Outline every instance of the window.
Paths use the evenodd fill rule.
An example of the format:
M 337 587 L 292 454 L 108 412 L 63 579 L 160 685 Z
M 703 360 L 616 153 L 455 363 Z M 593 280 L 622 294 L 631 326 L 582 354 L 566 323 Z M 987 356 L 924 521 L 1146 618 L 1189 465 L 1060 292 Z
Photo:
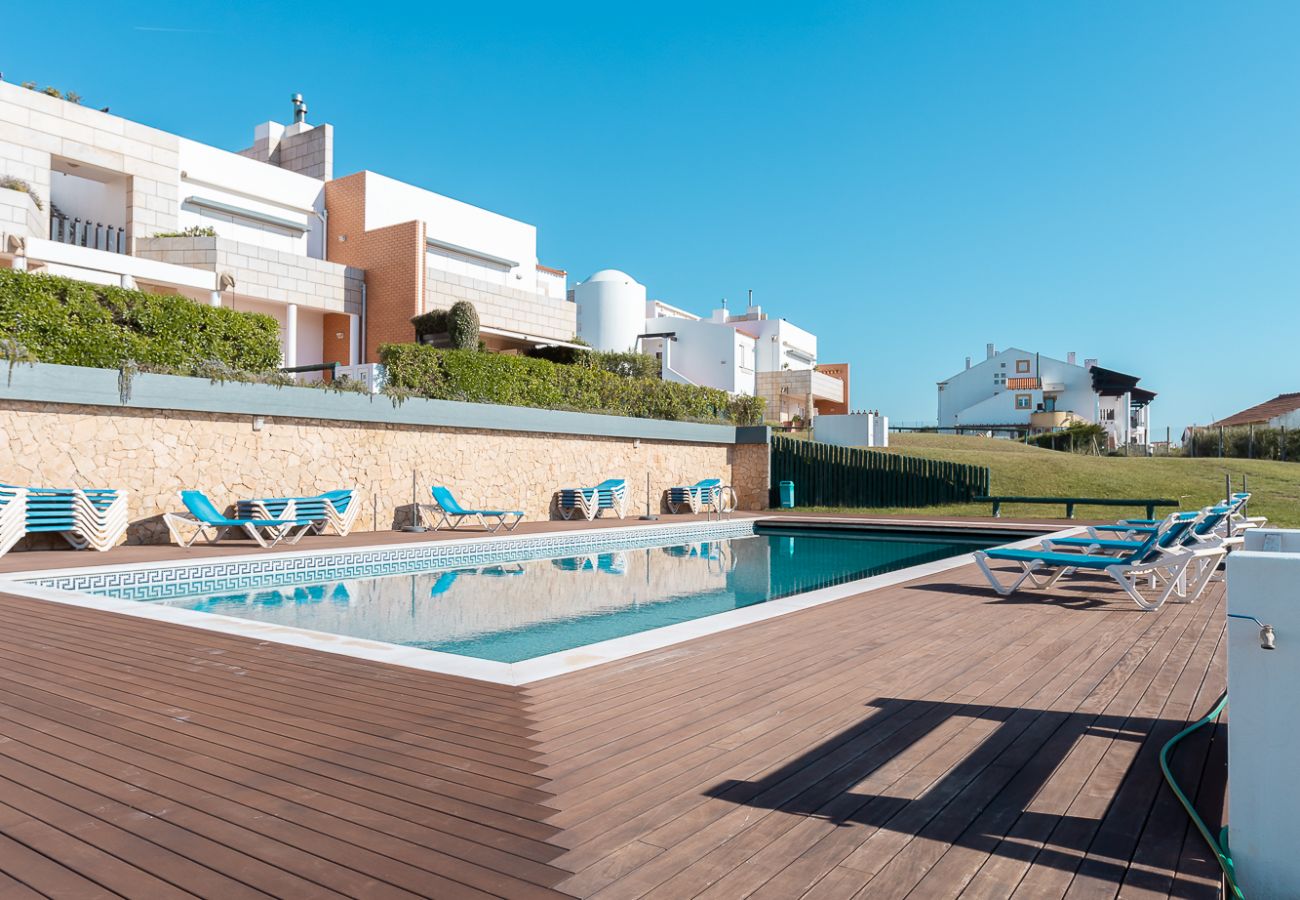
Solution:
M 1015 369 L 1017 374 L 1028 374 L 1031 370 L 1030 365 L 1030 361 L 1026 359 L 1016 360 L 1016 364 Z
M 1028 410 L 1032 408 L 1032 394 L 1017 394 L 1015 398 L 1015 408 L 1018 410 Z

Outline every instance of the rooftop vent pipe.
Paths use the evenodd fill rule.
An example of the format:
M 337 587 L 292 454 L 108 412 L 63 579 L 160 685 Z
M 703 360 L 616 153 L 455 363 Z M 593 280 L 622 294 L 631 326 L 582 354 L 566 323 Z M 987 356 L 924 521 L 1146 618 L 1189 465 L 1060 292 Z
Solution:
M 296 93 L 291 96 L 294 111 L 293 116 L 294 124 L 305 123 L 308 109 L 307 106 L 300 93 Z

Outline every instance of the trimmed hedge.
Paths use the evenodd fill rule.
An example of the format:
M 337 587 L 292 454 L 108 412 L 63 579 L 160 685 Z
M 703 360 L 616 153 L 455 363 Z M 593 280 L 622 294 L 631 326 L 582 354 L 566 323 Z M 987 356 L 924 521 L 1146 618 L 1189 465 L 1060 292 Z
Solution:
M 731 399 L 725 391 L 646 378 L 625 377 L 587 366 L 559 364 L 540 359 L 457 350 L 444 350 L 417 344 L 387 344 L 380 347 L 380 356 L 387 369 L 388 383 L 392 389 L 434 399 L 570 410 L 669 420 L 734 421 L 733 412 L 753 418 L 755 398 Z
M 38 362 L 116 369 L 129 361 L 144 366 L 186 371 L 217 363 L 234 370 L 264 372 L 280 366 L 279 325 L 273 317 L 205 305 L 181 296 L 152 294 L 47 275 L 0 269 L 0 335 L 15 340 Z
M 625 377 L 659 378 L 661 374 L 661 364 L 658 358 L 650 354 L 632 352 L 602 351 L 551 346 L 532 348 L 526 352 L 529 357 L 544 359 L 557 363 L 600 369 Z

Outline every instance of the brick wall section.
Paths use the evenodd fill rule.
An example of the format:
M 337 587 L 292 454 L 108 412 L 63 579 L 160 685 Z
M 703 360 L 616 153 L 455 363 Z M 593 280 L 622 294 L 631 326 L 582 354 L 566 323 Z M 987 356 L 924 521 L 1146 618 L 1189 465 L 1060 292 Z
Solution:
M 0 400 L 0 483 L 103 486 L 127 490 L 132 543 L 167 541 L 161 513 L 178 509 L 177 491 L 203 488 L 220 507 L 241 498 L 306 495 L 341 487 L 360 487 L 365 506 L 357 528 L 370 530 L 372 498 L 377 504 L 380 529 L 407 524 L 413 471 L 421 485 L 447 484 L 466 505 L 523 509 L 532 520 L 551 518 L 553 494 L 560 487 L 585 486 L 611 476 L 628 480 L 630 515 L 641 514 L 646 503 L 646 473 L 651 475 L 651 506 L 658 509 L 665 488 L 712 476 L 737 485 L 742 508 L 766 508 L 766 445 L 730 445 L 383 424 L 321 419 L 265 417 L 261 430 L 253 430 L 252 416 Z
M 349 364 L 351 349 L 351 320 L 348 315 L 340 313 L 327 313 L 323 318 L 323 345 L 322 362 L 335 362 L 345 365 Z M 325 380 L 330 380 L 329 372 L 325 372 L 323 376 Z M 341 338 L 337 337 L 341 333 Z
M 236 280 L 235 293 L 249 298 L 297 304 L 305 308 L 360 314 L 363 271 L 337 263 L 223 238 L 152 238 L 137 243 L 137 255 L 160 261 L 232 274 Z
M 429 266 L 426 273 L 425 300 L 424 311 L 449 308 L 460 299 L 473 303 L 479 315 L 481 324 L 547 338 L 568 341 L 576 335 L 576 304 L 563 299 L 551 298 L 539 293 L 509 288 L 471 277 L 454 274 Z
M 378 347 L 384 343 L 414 341 L 414 330 L 409 320 L 421 312 L 424 289 L 424 264 L 425 230 L 423 221 L 412 221 L 366 232 L 365 227 L 365 171 L 326 183 L 326 206 L 328 214 L 327 253 L 328 260 L 366 270 L 367 305 L 363 362 L 378 362 Z

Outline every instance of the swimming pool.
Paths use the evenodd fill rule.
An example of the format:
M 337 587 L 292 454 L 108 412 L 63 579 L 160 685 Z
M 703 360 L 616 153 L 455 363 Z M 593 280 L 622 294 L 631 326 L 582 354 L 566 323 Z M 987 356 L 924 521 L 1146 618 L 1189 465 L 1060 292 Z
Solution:
M 839 534 L 775 531 L 758 534 L 590 551 L 568 555 L 444 568 L 426 568 L 386 575 L 297 582 L 287 579 L 247 587 L 179 593 L 173 584 L 132 596 L 139 601 L 506 663 L 517 662 L 738 609 L 965 553 L 991 545 L 994 541 L 953 536 L 896 535 L 878 532 Z

